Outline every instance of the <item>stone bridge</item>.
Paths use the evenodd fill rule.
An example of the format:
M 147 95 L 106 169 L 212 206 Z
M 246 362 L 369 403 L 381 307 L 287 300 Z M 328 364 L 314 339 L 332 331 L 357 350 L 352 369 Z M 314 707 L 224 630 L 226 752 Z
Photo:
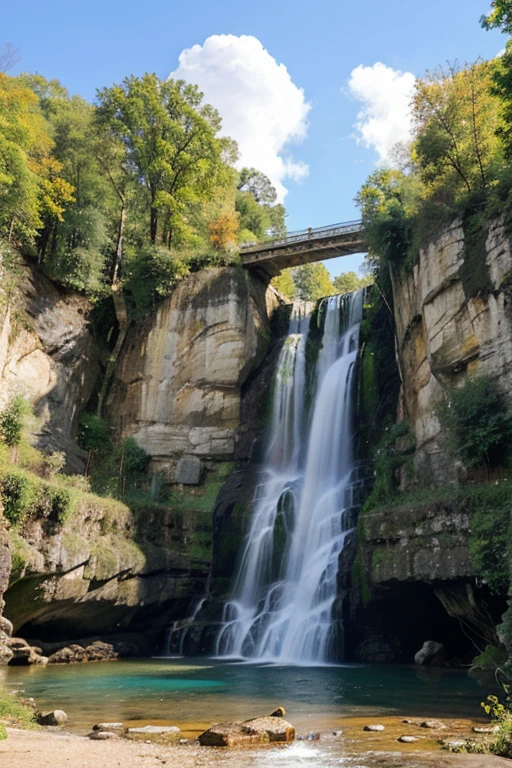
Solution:
M 283 269 L 332 258 L 365 252 L 366 248 L 364 242 L 362 221 L 358 220 L 314 229 L 310 228 L 305 230 L 289 233 L 284 237 L 256 244 L 248 244 L 241 246 L 241 258 L 243 266 L 249 269 L 261 269 L 271 276 L 278 275 Z

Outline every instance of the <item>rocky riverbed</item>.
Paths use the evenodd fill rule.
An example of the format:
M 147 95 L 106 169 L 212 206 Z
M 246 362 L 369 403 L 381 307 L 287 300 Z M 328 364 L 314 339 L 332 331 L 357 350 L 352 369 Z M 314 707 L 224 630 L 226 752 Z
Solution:
M 296 742 L 290 745 L 228 750 L 220 748 L 201 747 L 194 743 L 172 746 L 118 739 L 113 741 L 94 741 L 72 734 L 50 731 L 33 731 L 10 729 L 8 739 L 0 743 L 0 763 L 8 764 L 10 768 L 83 768 L 156 768 L 161 765 L 170 768 L 261 768 L 297 768 L 305 764 L 310 768 L 406 768 L 504 768 L 511 763 L 503 759 L 485 755 L 454 755 L 437 751 L 399 751 L 395 749 L 382 749 L 374 742 L 362 752 L 355 752 L 341 740 L 323 741 L 312 743 Z

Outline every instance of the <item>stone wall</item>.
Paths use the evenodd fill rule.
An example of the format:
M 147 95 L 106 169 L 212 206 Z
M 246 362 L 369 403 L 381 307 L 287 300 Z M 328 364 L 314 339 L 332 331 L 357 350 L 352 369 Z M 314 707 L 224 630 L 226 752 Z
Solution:
M 184 457 L 196 457 L 203 464 L 211 460 L 229 460 L 234 457 L 236 431 L 240 423 L 241 389 L 250 372 L 263 360 L 269 341 L 269 316 L 279 300 L 261 281 L 235 268 L 216 268 L 189 275 L 160 306 L 156 314 L 130 331 L 123 348 L 107 407 L 108 417 L 119 435 L 132 435 L 153 457 L 155 468 L 166 471 L 171 480 L 182 481 L 177 462 Z
M 474 296 L 468 288 L 468 271 L 472 269 L 461 221 L 456 221 L 420 252 L 419 262 L 410 273 L 392 275 L 397 335 L 402 378 L 402 416 L 408 419 L 416 441 L 415 478 L 425 485 L 438 485 L 456 480 L 457 465 L 443 447 L 438 420 L 434 412 L 443 395 L 443 386 L 455 386 L 463 382 L 467 373 L 477 372 L 497 377 L 505 393 L 512 396 L 512 315 L 509 297 L 509 285 L 512 268 L 512 258 L 509 241 L 502 220 L 496 219 L 490 226 L 486 244 L 486 263 L 491 289 Z
M 34 406 L 37 422 L 29 426 L 34 429 L 37 446 L 46 451 L 64 451 L 67 456 L 69 471 L 82 472 L 85 465 L 83 452 L 73 442 L 79 413 L 90 397 L 99 372 L 96 350 L 88 319 L 91 307 L 86 299 L 59 288 L 35 269 L 27 265 L 22 268 L 21 287 L 15 300 L 0 302 L 0 407 L 4 406 L 12 395 L 23 394 Z

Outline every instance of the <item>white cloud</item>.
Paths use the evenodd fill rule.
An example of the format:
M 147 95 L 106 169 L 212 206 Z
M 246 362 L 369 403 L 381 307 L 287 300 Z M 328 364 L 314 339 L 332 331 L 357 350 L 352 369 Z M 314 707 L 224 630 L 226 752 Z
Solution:
M 253 166 L 267 175 L 276 187 L 281 202 L 288 191 L 282 182 L 288 178 L 300 182 L 310 171 L 305 163 L 293 159 L 288 153 L 288 144 L 302 141 L 306 137 L 308 126 L 306 118 L 311 106 L 306 102 L 303 90 L 294 84 L 284 64 L 278 64 L 256 37 L 244 35 L 239 36 L 223 34 L 209 36 L 202 46 L 198 44 L 180 53 L 178 68 L 169 76 L 197 84 L 205 96 L 205 100 L 219 110 L 223 121 L 223 134 L 233 137 L 239 145 L 240 155 L 239 167 Z
M 392 148 L 397 142 L 406 142 L 411 139 L 412 123 L 410 104 L 416 77 L 410 72 L 401 72 L 378 62 L 371 66 L 360 65 L 352 71 L 348 83 L 349 94 L 363 104 L 354 126 L 356 130 L 355 139 L 368 148 L 372 148 L 378 153 L 380 162 L 393 163 Z

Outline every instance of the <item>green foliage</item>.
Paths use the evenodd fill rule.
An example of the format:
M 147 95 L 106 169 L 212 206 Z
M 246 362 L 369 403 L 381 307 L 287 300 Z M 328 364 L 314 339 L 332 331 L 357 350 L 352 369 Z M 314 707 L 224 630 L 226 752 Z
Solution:
M 507 659 L 505 651 L 501 648 L 491 645 L 487 645 L 484 652 L 475 657 L 472 662 L 472 666 L 481 669 L 494 671 L 498 668 L 504 665 Z
M 334 295 L 337 291 L 331 282 L 329 273 L 324 264 L 320 262 L 305 264 L 295 269 L 293 274 L 293 278 L 296 288 L 297 294 L 297 298 L 304 301 L 315 301 L 326 296 Z
M 24 418 L 30 411 L 30 406 L 22 395 L 16 395 L 10 399 L 7 405 L 0 414 L 0 437 L 3 442 L 11 448 L 17 447 L 21 441 L 23 430 Z
M 491 722 L 497 726 L 497 731 L 486 746 L 486 751 L 492 754 L 507 758 L 512 758 L 512 712 L 509 706 L 510 701 L 505 705 L 499 702 L 497 696 L 491 695 L 481 705 L 486 714 L 491 717 Z M 473 751 L 469 748 L 468 751 Z
M 35 712 L 33 708 L 24 703 L 22 698 L 16 693 L 7 692 L 4 688 L 0 688 L 0 721 L 4 724 L 12 726 L 36 727 Z
M 387 426 L 383 424 L 382 435 L 374 455 L 374 483 L 372 491 L 365 503 L 363 513 L 377 506 L 383 504 L 391 500 L 396 493 L 397 487 L 396 471 L 403 466 L 407 459 L 407 454 L 411 448 L 405 453 L 397 447 L 397 440 L 410 436 L 408 422 L 393 424 L 392 419 L 387 417 Z
M 281 293 L 291 301 L 295 300 L 297 290 L 293 276 L 293 269 L 285 269 L 276 277 L 272 278 L 271 284 Z
M 32 513 L 37 497 L 37 487 L 33 481 L 22 471 L 11 471 L 0 476 L 0 493 L 3 504 L 5 517 L 12 525 L 17 526 L 22 525 L 27 517 Z
M 470 547 L 471 560 L 476 570 L 495 593 L 507 594 L 511 577 L 510 564 L 512 557 L 512 490 L 507 482 L 496 484 L 470 486 L 466 489 L 461 500 L 461 508 L 470 513 L 471 526 Z
M 360 277 L 353 271 L 349 271 L 349 272 L 341 274 L 333 278 L 332 282 L 336 292 L 342 294 L 354 292 L 373 283 L 375 278 L 371 275 Z
M 134 437 L 127 437 L 122 440 L 116 445 L 112 455 L 113 457 L 113 463 L 116 468 L 119 467 L 127 478 L 131 479 L 135 477 L 139 474 L 144 474 L 148 467 L 151 457 L 137 442 Z
M 188 271 L 188 265 L 176 256 L 175 252 L 163 247 L 148 244 L 142 248 L 135 259 L 128 259 L 126 265 L 127 288 L 131 291 L 135 301 L 137 313 L 143 315 L 148 309 L 152 308 L 158 299 L 168 296 L 176 284 Z
M 103 419 L 91 413 L 86 412 L 81 415 L 78 432 L 78 444 L 83 450 L 90 451 L 108 451 L 110 447 L 110 429 L 107 422 Z
M 503 465 L 510 454 L 510 442 L 512 438 L 512 418 L 508 412 L 506 400 L 494 380 L 484 377 L 468 379 L 463 387 L 451 390 L 447 395 L 447 399 L 437 411 L 442 427 L 447 431 L 449 443 L 454 453 L 469 467 L 485 466 L 490 467 Z

